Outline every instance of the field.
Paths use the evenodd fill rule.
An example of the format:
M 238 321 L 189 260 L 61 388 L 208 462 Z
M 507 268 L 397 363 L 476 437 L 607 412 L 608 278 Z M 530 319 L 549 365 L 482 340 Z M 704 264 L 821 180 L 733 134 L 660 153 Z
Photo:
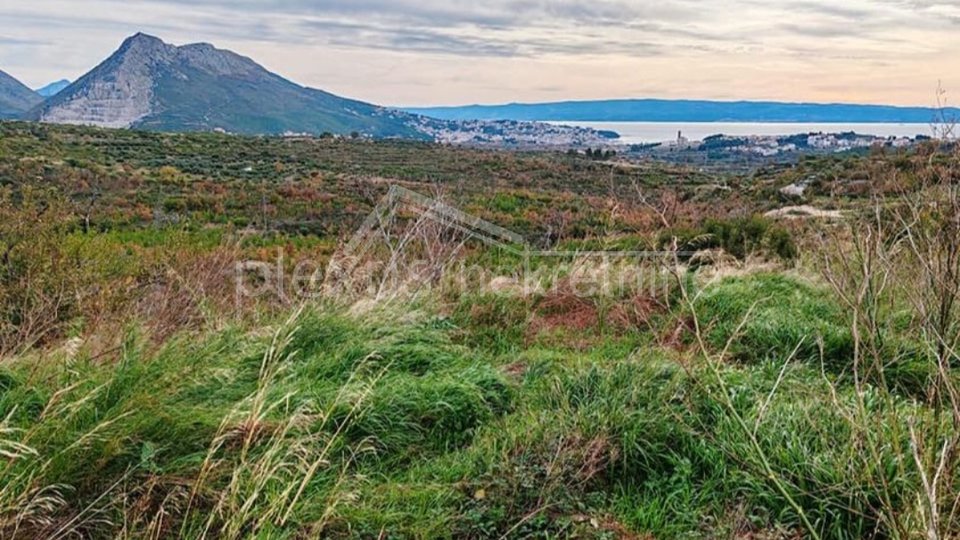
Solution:
M 960 159 L 956 145 L 933 142 L 908 150 L 820 156 L 743 171 L 546 152 L 500 152 L 416 143 L 161 134 L 0 122 L 0 538 L 952 538 L 960 534 Z M 461 241 L 448 230 L 421 228 L 402 256 L 372 252 L 343 287 L 296 295 L 288 284 L 254 296 L 238 294 L 238 262 L 260 261 L 280 272 L 332 268 L 355 230 L 395 184 L 519 234 L 535 249 L 570 255 L 542 289 L 522 291 L 529 268 L 484 243 Z M 656 288 L 638 284 L 585 291 L 575 285 L 587 275 L 635 272 L 591 258 L 597 252 L 658 252 Z M 442 259 L 398 282 L 365 277 Z M 464 262 L 487 271 L 465 287 L 448 272 Z M 803 204 L 832 217 L 797 217 Z M 803 196 L 780 192 L 791 183 L 805 185 Z M 396 226 L 422 223 L 408 210 Z

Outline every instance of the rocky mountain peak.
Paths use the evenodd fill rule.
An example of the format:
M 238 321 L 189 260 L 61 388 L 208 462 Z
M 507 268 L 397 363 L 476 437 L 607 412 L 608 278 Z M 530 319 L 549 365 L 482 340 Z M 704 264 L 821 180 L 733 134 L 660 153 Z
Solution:
M 164 42 L 158 38 L 142 33 L 138 33 L 124 40 L 117 51 L 71 86 L 49 99 L 30 115 L 44 122 L 83 124 L 111 127 L 127 127 L 154 111 L 154 90 L 157 68 L 172 61 L 176 56 L 177 48 Z
M 65 90 L 53 97 L 29 114 L 33 119 L 55 123 L 91 124 L 106 127 L 139 127 L 181 130 L 212 129 L 256 133 L 345 131 L 352 130 L 374 134 L 418 134 L 403 122 L 376 116 L 373 106 L 339 98 L 316 90 L 303 88 L 268 71 L 250 58 L 204 43 L 175 46 L 145 33 L 138 33 L 125 39 L 116 52 Z
M 177 60 L 187 66 L 199 69 L 214 75 L 232 77 L 248 77 L 255 74 L 268 75 L 268 72 L 251 59 L 227 50 L 219 49 L 208 43 L 199 43 L 181 46 L 177 48 Z
M 176 55 L 177 47 L 165 43 L 158 38 L 142 33 L 137 33 L 123 41 L 119 49 L 112 55 L 111 59 L 124 61 L 125 63 L 134 64 L 140 63 L 147 64 L 153 64 L 168 61 Z
M 160 38 L 141 32 L 137 32 L 137 33 L 125 39 L 120 46 L 119 51 L 123 51 L 131 49 L 156 49 L 163 48 L 167 46 Z

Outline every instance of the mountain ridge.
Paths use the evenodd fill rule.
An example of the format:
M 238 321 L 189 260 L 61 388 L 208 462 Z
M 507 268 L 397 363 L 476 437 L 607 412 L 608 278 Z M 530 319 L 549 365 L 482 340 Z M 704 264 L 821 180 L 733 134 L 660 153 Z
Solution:
M 304 87 L 268 71 L 250 58 L 203 43 L 175 46 L 143 32 L 126 38 L 113 54 L 60 92 L 29 112 L 25 118 L 44 122 L 84 124 L 116 128 L 137 128 L 167 131 L 201 131 L 220 130 L 244 134 L 323 133 L 357 133 L 377 137 L 426 138 L 423 134 L 409 126 L 409 114 L 337 96 L 320 90 Z
M 403 107 L 404 111 L 450 120 L 481 119 L 486 120 L 600 122 L 743 122 L 838 123 L 928 123 L 935 120 L 940 112 L 950 117 L 960 117 L 960 109 L 950 108 L 940 110 L 930 107 L 918 107 L 863 104 L 763 101 L 740 100 L 730 101 L 682 99 L 630 98 L 624 99 L 544 102 L 540 103 L 510 103 L 499 105 L 476 105 L 433 107 Z
M 145 33 L 137 33 L 125 39 L 116 51 L 73 83 L 20 117 L 25 120 L 173 132 L 218 131 L 247 135 L 321 135 L 327 133 L 374 138 L 394 138 L 474 145 L 521 146 L 558 145 L 577 146 L 605 144 L 617 134 L 587 128 L 526 122 L 494 121 L 466 122 L 439 120 L 343 97 L 321 90 L 300 85 L 268 70 L 248 57 L 203 42 L 177 46 Z
M 25 112 L 44 100 L 44 99 L 31 89 L 4 71 L 0 70 L 0 119 L 10 118 L 14 118 Z

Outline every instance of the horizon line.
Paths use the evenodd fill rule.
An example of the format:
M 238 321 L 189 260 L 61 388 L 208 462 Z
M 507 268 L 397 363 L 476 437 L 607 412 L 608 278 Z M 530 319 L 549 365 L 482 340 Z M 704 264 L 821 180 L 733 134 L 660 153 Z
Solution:
M 841 106 L 884 107 L 902 109 L 960 110 L 960 105 L 952 105 L 945 103 L 940 106 L 934 104 L 922 105 L 899 105 L 884 103 L 830 101 L 825 102 L 781 100 L 762 98 L 678 98 L 656 97 L 614 97 L 612 98 L 578 98 L 543 101 L 519 101 L 488 103 L 475 103 L 447 105 L 391 105 L 387 107 L 401 110 L 422 109 L 444 109 L 480 107 L 530 106 L 564 104 L 582 104 L 612 102 L 651 101 L 678 102 L 703 102 L 725 104 L 769 104 L 792 105 Z

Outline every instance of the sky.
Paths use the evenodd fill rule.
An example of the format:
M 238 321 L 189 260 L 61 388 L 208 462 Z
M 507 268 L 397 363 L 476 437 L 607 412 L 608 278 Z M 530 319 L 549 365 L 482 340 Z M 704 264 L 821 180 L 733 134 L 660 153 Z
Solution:
M 208 42 L 253 58 L 267 68 L 301 84 L 383 105 L 413 106 L 645 97 L 933 105 L 941 83 L 952 106 L 960 103 L 960 0 L 253 0 L 0 0 L 0 68 L 33 88 L 61 78 L 76 79 L 114 51 L 125 37 L 141 30 L 174 44 Z

